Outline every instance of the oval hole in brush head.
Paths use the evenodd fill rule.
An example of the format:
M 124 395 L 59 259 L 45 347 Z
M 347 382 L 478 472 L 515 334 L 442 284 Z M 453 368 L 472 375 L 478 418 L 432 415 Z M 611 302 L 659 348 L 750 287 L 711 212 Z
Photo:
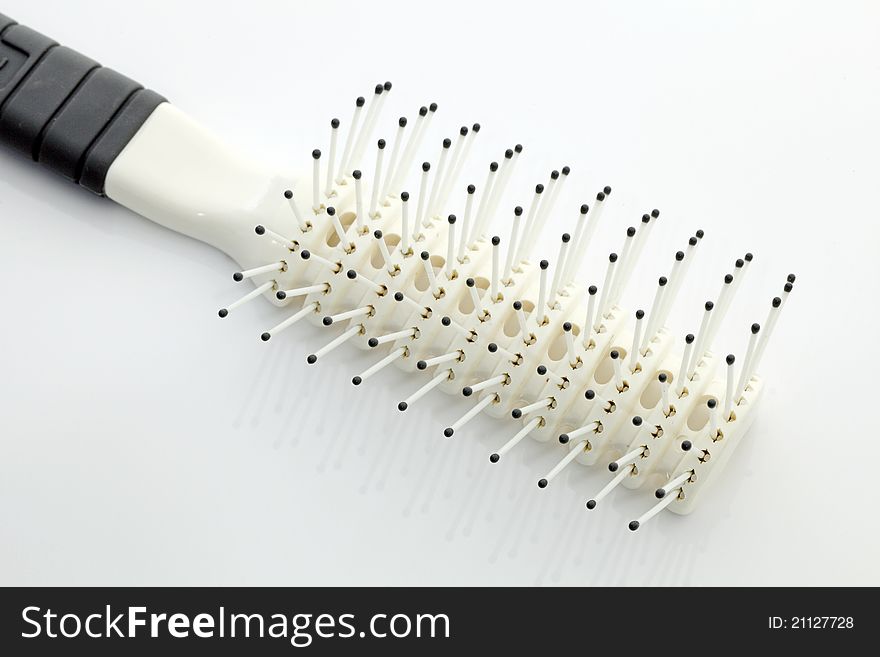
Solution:
M 698 400 L 696 407 L 690 414 L 687 421 L 688 428 L 692 431 L 698 431 L 703 428 L 708 424 L 709 416 L 709 410 L 707 406 L 708 399 L 718 399 L 710 395 L 704 395 Z
M 608 354 L 604 357 L 596 370 L 594 377 L 596 383 L 604 385 L 612 379 L 614 371 L 612 360 Z M 608 353 L 614 350 L 619 352 L 621 361 L 625 362 L 627 350 L 620 346 L 613 346 L 609 348 Z
M 423 292 L 428 289 L 428 279 L 423 267 L 420 267 L 418 274 L 416 276 L 414 283 L 416 289 Z M 431 255 L 430 260 L 433 267 L 435 274 L 445 266 L 445 258 L 438 255 Z
M 519 322 L 515 312 L 511 312 L 506 319 L 503 328 L 504 335 L 508 337 L 513 337 L 519 335 Z M 535 309 L 535 304 L 528 300 L 522 300 L 522 309 L 528 319 L 530 313 Z
M 344 230 L 347 232 L 349 228 L 354 222 L 356 218 L 356 214 L 352 212 L 346 212 L 341 215 L 340 220 Z M 339 238 L 333 226 L 331 225 L 326 236 L 326 244 L 331 247 L 335 246 L 339 244 Z
M 461 297 L 458 308 L 459 312 L 466 315 L 473 312 L 474 308 L 470 293 L 466 292 Z M 483 298 L 487 289 L 489 288 L 490 283 L 486 278 L 480 277 L 475 277 L 474 279 L 476 288 L 477 288 L 479 297 Z
M 381 253 L 378 248 L 374 246 L 371 250 L 371 257 L 370 261 L 371 265 L 374 269 L 379 270 L 384 267 L 384 261 Z M 394 254 L 394 249 L 399 243 L 401 239 L 399 235 L 392 233 L 383 233 L 383 238 L 388 248 L 390 254 Z
M 668 383 L 672 384 L 673 376 L 669 370 L 662 370 L 657 372 L 652 381 L 644 390 L 640 398 L 640 403 L 643 408 L 650 409 L 657 405 L 661 398 L 661 391 L 662 387 L 657 377 L 661 372 L 666 374 Z M 670 397 L 673 395 L 670 390 Z M 670 404 L 672 403 L 670 398 Z
M 561 332 L 553 341 L 548 351 L 548 356 L 551 361 L 559 361 L 566 357 L 567 350 L 565 337 L 564 333 Z M 576 339 L 580 332 L 579 326 L 572 323 L 572 333 L 575 338 Z

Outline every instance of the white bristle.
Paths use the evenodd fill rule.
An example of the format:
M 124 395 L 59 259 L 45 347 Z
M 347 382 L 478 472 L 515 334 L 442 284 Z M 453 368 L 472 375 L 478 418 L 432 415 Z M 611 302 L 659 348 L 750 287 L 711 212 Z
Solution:
M 360 170 L 356 170 L 351 173 L 354 180 L 355 194 L 355 204 L 356 220 L 358 232 L 362 234 L 367 231 L 366 220 L 366 214 L 364 210 L 363 195 L 362 180 L 361 182 L 362 175 Z
M 476 190 L 475 186 L 469 184 L 467 191 L 464 214 L 460 232 L 460 237 L 457 258 L 462 264 L 466 255 L 466 250 L 468 243 L 470 227 L 472 223 L 472 215 L 474 195 Z
M 562 236 L 556 262 L 553 280 L 549 292 L 549 302 L 551 309 L 555 304 L 557 295 L 560 291 L 559 287 L 563 280 L 563 276 L 566 266 L 566 262 L 570 240 L 570 235 L 565 232 Z
M 696 340 L 688 369 L 688 378 L 692 379 L 695 371 L 703 356 L 708 345 L 706 344 L 709 325 L 714 307 L 713 301 L 707 301 L 704 307 L 704 311 L 703 316 Z
M 456 361 L 460 361 L 463 355 L 462 350 L 456 350 L 445 354 L 420 361 L 419 365 L 419 369 L 426 369 L 435 365 Z
M 237 272 L 234 276 L 234 280 L 239 281 L 251 278 L 262 274 L 282 271 L 286 268 L 286 264 L 284 261 L 280 261 Z
M 481 399 L 478 403 L 452 424 L 444 430 L 445 437 L 450 437 L 457 431 L 467 424 L 471 420 L 489 405 L 497 401 L 498 397 L 494 394 L 490 394 Z
M 541 417 L 536 417 L 531 420 L 507 442 L 490 457 L 490 461 L 494 463 L 498 461 L 502 456 L 512 449 L 518 444 L 536 428 L 541 421 Z
M 482 318 L 486 316 L 487 312 L 484 308 L 475 283 L 474 278 L 468 278 L 466 283 L 472 303 L 478 316 Z
M 329 154 L 327 162 L 325 187 L 324 192 L 325 197 L 330 197 L 333 191 L 334 173 L 334 169 L 336 153 L 338 134 L 339 123 L 338 119 L 332 119 L 331 124 L 331 130 L 329 150 Z
M 586 315 L 584 324 L 584 328 L 582 332 L 583 339 L 582 344 L 585 350 L 589 348 L 591 331 L 596 330 L 594 323 L 596 300 L 596 296 L 598 289 L 594 286 L 590 286 L 588 289 L 588 298 Z
M 362 324 L 355 324 L 348 329 L 343 333 L 309 356 L 307 360 L 310 364 L 315 362 L 352 338 L 364 332 L 364 328 Z
M 615 270 L 618 258 L 616 252 L 609 255 L 604 282 L 601 288 L 601 294 L 599 299 L 597 315 L 595 320 L 594 329 L 598 331 L 607 314 L 606 310 L 610 300 L 610 288 L 615 274 Z
M 312 153 L 313 162 L 312 195 L 313 202 L 312 209 L 315 214 L 319 212 L 321 207 L 320 198 L 320 164 L 321 150 L 315 149 Z
M 521 217 L 523 210 L 518 206 L 514 208 L 514 219 L 512 223 L 511 231 L 507 249 L 507 253 L 504 270 L 503 279 L 505 283 L 509 282 L 511 278 L 515 255 L 517 248 L 517 243 Z
M 300 229 L 303 233 L 310 229 L 310 224 L 303 216 L 295 199 L 291 190 L 285 190 L 284 195 Z
M 263 341 L 267 341 L 272 336 L 276 335 L 287 328 L 309 315 L 316 312 L 320 307 L 319 302 L 312 302 L 305 305 L 302 309 L 262 334 Z
M 406 117 L 400 117 L 398 123 L 398 128 L 392 149 L 390 159 L 386 171 L 384 183 L 382 187 L 381 197 L 384 201 L 391 194 L 396 192 L 391 186 L 396 169 L 400 152 L 404 138 L 405 130 L 408 122 Z
M 421 252 L 421 258 L 423 265 L 429 284 L 430 289 L 435 296 L 439 296 L 440 293 L 433 264 L 430 258 L 430 254 L 426 251 Z
M 276 232 L 261 225 L 257 225 L 254 232 L 258 235 L 265 236 L 273 240 L 290 251 L 295 251 L 298 246 L 296 242 Z
M 688 368 L 693 350 L 693 344 L 694 336 L 691 334 L 687 334 L 685 341 L 685 348 L 682 355 L 681 362 L 678 375 L 675 379 L 679 382 L 676 387 L 676 396 L 681 397 L 687 381 Z
M 434 175 L 434 180 L 431 189 L 426 208 L 426 220 L 429 222 L 435 218 L 436 214 L 436 206 L 438 197 L 446 172 L 447 163 L 452 142 L 449 138 L 443 140 L 437 166 Z
M 272 289 L 276 286 L 276 281 L 267 281 L 254 289 L 239 299 L 223 308 L 219 312 L 219 317 L 224 318 L 232 311 L 246 303 L 258 297 Z
M 359 385 L 391 364 L 395 361 L 405 356 L 407 352 L 407 347 L 399 347 L 359 375 L 354 376 L 352 381 L 355 385 Z
M 582 440 L 573 447 L 570 450 L 544 477 L 539 480 L 538 485 L 540 488 L 544 488 L 569 464 L 582 453 L 585 451 L 588 441 Z
M 645 447 L 639 446 L 609 464 L 608 469 L 612 472 L 616 472 L 621 468 L 626 469 L 626 466 L 633 464 L 641 458 L 645 451 Z
M 429 162 L 424 162 L 422 166 L 422 173 L 420 181 L 415 224 L 415 231 L 421 231 L 422 227 L 426 226 L 425 217 L 427 203 L 428 179 L 431 167 Z
M 379 139 L 377 143 L 377 154 L 373 177 L 373 182 L 369 214 L 370 218 L 376 218 L 378 211 L 381 175 L 386 143 L 384 139 Z
M 550 264 L 543 260 L 540 264 L 540 274 L 538 302 L 533 312 L 536 326 L 540 326 L 545 323 L 546 315 L 547 289 L 547 270 Z
M 497 178 L 498 164 L 495 162 L 491 162 L 489 167 L 489 171 L 484 185 L 481 192 L 480 201 L 472 225 L 468 240 L 468 244 L 472 244 L 482 236 L 482 232 L 484 219 L 489 203 L 493 188 L 496 183 Z
M 499 375 L 479 382 L 465 388 L 466 393 L 465 396 L 470 396 L 474 393 L 496 386 L 504 384 L 510 377 L 506 374 L 501 374 Z
M 658 284 L 648 317 L 647 327 L 641 343 L 640 351 L 645 354 L 649 344 L 658 330 L 660 329 L 659 320 L 660 311 L 667 288 L 668 279 L 662 276 L 658 280 Z
M 454 270 L 456 241 L 455 243 L 456 231 L 456 223 L 457 219 L 455 215 L 449 215 L 447 219 L 448 225 L 448 230 L 446 238 L 447 243 L 445 267 L 445 273 L 447 280 L 452 280 Z
M 532 234 L 538 210 L 541 204 L 541 200 L 544 189 L 543 184 L 537 184 L 535 190 L 524 227 L 519 247 L 515 256 L 516 263 L 520 263 L 528 258 L 534 243 L 529 239 Z
M 338 183 L 342 183 L 344 179 L 344 175 L 352 168 L 346 166 L 348 165 L 352 148 L 355 140 L 363 110 L 365 99 L 359 96 L 356 100 L 356 105 L 348 131 L 345 144 L 336 177 Z
M 398 404 L 399 410 L 404 411 L 411 405 L 420 399 L 429 392 L 445 381 L 449 380 L 452 375 L 452 369 L 447 369 L 437 375 L 417 390 L 406 399 Z
M 499 300 L 500 276 L 500 236 L 494 236 L 491 241 L 492 247 L 490 290 L 490 299 L 493 304 Z
M 585 228 L 588 222 L 588 217 L 589 207 L 586 205 L 582 205 L 579 210 L 576 222 L 575 232 L 571 241 L 570 256 L 567 258 L 561 281 L 563 287 L 572 282 L 575 277 L 575 272 L 579 270 L 583 252 L 579 247 Z
M 409 194 L 405 191 L 401 193 L 401 252 L 406 255 L 410 253 L 410 237 L 409 202 Z
M 631 464 L 621 469 L 612 480 L 587 502 L 587 508 L 591 509 L 595 508 L 597 504 L 616 488 L 626 477 L 633 474 L 635 470 L 635 465 Z
M 630 358 L 628 367 L 631 372 L 635 372 L 640 350 L 641 341 L 640 343 L 644 314 L 644 310 L 637 310 L 635 317 L 636 318 L 632 344 L 629 356 Z

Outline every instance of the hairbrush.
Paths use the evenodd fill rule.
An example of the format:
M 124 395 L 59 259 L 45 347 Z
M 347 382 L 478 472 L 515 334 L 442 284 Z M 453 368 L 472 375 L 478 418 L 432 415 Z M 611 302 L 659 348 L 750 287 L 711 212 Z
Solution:
M 299 174 L 255 163 L 228 146 L 157 93 L 0 14 L 0 141 L 91 192 L 108 198 L 160 224 L 219 248 L 240 265 L 232 279 L 248 283 L 248 291 L 218 311 L 223 319 L 260 297 L 287 311 L 281 321 L 258 334 L 267 343 L 295 325 L 310 322 L 329 335 L 326 344 L 305 359 L 314 365 L 345 344 L 376 353 L 374 364 L 351 378 L 356 387 L 393 365 L 413 379 L 413 392 L 397 406 L 402 413 L 434 389 L 462 397 L 468 408 L 441 430 L 446 439 L 458 436 L 482 412 L 506 423 L 490 462 L 498 463 L 526 437 L 551 445 L 561 457 L 536 483 L 543 490 L 572 462 L 608 468 L 607 484 L 588 498 L 586 509 L 593 509 L 618 486 L 646 491 L 645 513 L 628 524 L 633 531 L 664 509 L 680 514 L 691 512 L 712 480 L 718 476 L 753 421 L 764 387 L 758 372 L 769 341 L 796 279 L 790 274 L 762 324 L 751 324 L 743 358 L 713 353 L 713 341 L 754 259 L 750 252 L 735 260 L 714 297 L 699 310 L 694 334 L 673 335 L 666 323 L 704 235 L 699 229 L 670 259 L 668 270 L 658 277 L 649 309 L 625 310 L 620 301 L 661 214 L 650 209 L 624 229 L 620 249 L 606 256 L 591 254 L 590 243 L 613 193 L 609 186 L 588 194 L 588 202 L 571 209 L 556 207 L 571 170 L 563 166 L 527 192 L 522 206 L 514 206 L 509 182 L 524 149 L 518 144 L 504 151 L 476 185 L 463 180 L 463 169 L 481 125 L 463 126 L 426 156 L 426 135 L 438 108 L 432 103 L 390 125 L 389 140 L 375 138 L 387 127 L 382 114 L 393 86 L 386 81 L 356 100 L 347 126 L 333 118 L 324 150 L 314 150 Z M 568 224 L 550 261 L 532 253 L 541 233 L 559 221 Z M 606 262 L 603 280 L 582 283 L 581 265 L 589 257 Z M 492 227 L 500 215 L 506 227 L 494 236 Z

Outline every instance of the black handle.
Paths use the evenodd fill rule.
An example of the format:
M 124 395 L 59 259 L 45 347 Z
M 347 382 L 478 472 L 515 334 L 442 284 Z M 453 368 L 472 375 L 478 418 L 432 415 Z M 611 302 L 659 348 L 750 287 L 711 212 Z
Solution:
M 22 153 L 68 179 L 99 195 L 103 195 L 106 175 L 114 160 L 164 98 L 134 81 L 0 14 L 0 142 Z

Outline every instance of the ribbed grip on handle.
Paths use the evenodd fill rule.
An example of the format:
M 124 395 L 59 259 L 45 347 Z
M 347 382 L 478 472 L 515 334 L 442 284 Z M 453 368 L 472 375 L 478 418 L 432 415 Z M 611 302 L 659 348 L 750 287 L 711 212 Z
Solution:
M 68 179 L 99 195 L 103 195 L 105 178 L 112 163 L 164 98 L 134 81 L 0 14 L 0 142 L 22 153 Z

